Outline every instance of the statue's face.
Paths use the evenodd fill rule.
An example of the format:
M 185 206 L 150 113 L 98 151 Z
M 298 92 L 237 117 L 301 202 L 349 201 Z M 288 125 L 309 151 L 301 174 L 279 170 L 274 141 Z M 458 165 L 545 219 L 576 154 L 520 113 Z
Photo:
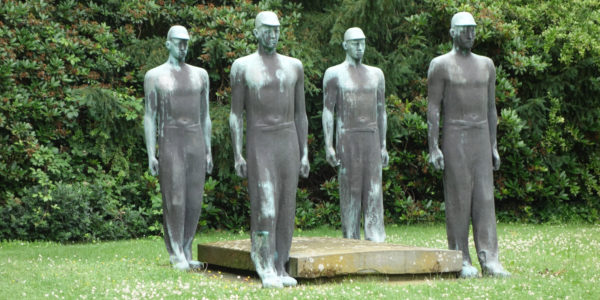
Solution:
M 167 48 L 169 52 L 170 55 L 179 61 L 183 61 L 184 60 L 187 53 L 188 47 L 188 40 L 184 39 L 174 38 L 172 38 L 167 41 Z
M 471 49 L 473 45 L 475 40 L 476 34 L 475 26 L 457 26 L 451 30 L 454 30 L 453 38 L 456 43 L 460 48 L 467 49 Z
M 264 24 L 255 29 L 254 28 L 254 33 L 260 45 L 267 50 L 271 51 L 275 49 L 277 45 L 279 37 L 280 31 L 279 26 L 264 25 Z
M 366 45 L 365 43 L 365 39 L 356 39 L 352 40 L 348 40 L 344 42 L 344 48 L 349 56 L 356 60 L 360 60 L 363 58 L 365 50 Z

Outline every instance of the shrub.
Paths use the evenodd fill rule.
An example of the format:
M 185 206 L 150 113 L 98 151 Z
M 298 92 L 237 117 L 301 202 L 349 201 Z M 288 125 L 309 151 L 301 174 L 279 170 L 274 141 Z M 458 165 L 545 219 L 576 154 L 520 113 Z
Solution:
M 338 0 L 316 5 L 314 0 L 284 1 L 142 1 L 7 1 L 0 8 L 0 239 L 45 239 L 65 241 L 120 238 L 159 233 L 162 228 L 158 179 L 148 174 L 142 127 L 144 73 L 167 59 L 163 41 L 171 24 L 185 25 L 192 35 L 187 63 L 204 67 L 210 74 L 215 171 L 207 178 L 201 226 L 238 230 L 247 228 L 249 210 L 246 182 L 234 175 L 227 119 L 229 99 L 229 69 L 233 60 L 257 49 L 252 33 L 254 16 L 259 10 L 272 9 L 279 14 L 282 27 L 278 52 L 299 58 L 304 63 L 309 125 L 310 178 L 299 182 L 297 227 L 339 224 L 336 172 L 325 161 L 321 123 L 322 96 L 320 91 L 323 71 L 345 59 L 340 43 L 346 27 L 361 26 L 367 35 L 366 63 L 382 68 L 386 76 L 390 165 L 384 172 L 386 222 L 403 223 L 441 221 L 444 211 L 441 175 L 427 164 L 426 73 L 430 59 L 451 49 L 448 22 L 454 13 L 464 10 L 472 12 L 479 26 L 474 52 L 491 57 L 497 66 L 496 104 L 499 112 L 498 143 L 503 165 L 495 174 L 496 196 L 499 219 L 514 221 L 543 222 L 582 221 L 597 222 L 600 217 L 599 99 L 600 81 L 599 4 L 591 0 L 530 2 L 517 0 L 371 1 Z M 68 216 L 77 221 L 72 227 L 62 226 Z
M 148 175 L 142 125 L 143 107 L 143 76 L 146 71 L 165 61 L 168 55 L 164 47 L 166 33 L 172 24 L 183 24 L 192 35 L 188 63 L 205 67 L 210 72 L 214 131 L 215 176 L 207 179 L 204 225 L 231 229 L 246 228 L 248 208 L 244 182 L 236 178 L 231 167 L 227 114 L 229 66 L 233 60 L 254 50 L 256 45 L 252 39 L 253 17 L 260 9 L 270 8 L 287 12 L 281 16 L 283 41 L 293 41 L 299 6 L 278 1 L 267 1 L 256 4 L 246 1 L 235 1 L 234 6 L 219 6 L 190 3 L 122 1 L 92 2 L 70 0 L 54 3 L 34 1 L 5 1 L 0 8 L 0 102 L 0 206 L 8 212 L 7 219 L 0 223 L 0 238 L 68 240 L 123 238 L 161 232 L 161 210 L 158 180 Z M 71 213 L 87 211 L 99 217 L 95 219 L 73 217 L 84 229 L 64 232 L 68 227 L 55 226 L 48 218 L 60 218 L 56 213 L 43 217 L 48 211 L 54 205 Z M 19 225 L 25 233 L 32 228 L 26 223 L 40 219 L 48 224 L 43 233 L 26 236 L 9 229 Z M 88 206 L 62 208 L 62 204 L 89 198 Z M 292 50 L 284 47 L 280 51 L 287 54 Z M 12 219 L 22 220 L 12 225 Z
M 340 62 L 345 57 L 340 45 L 344 31 L 351 26 L 361 27 L 368 38 L 364 62 L 382 68 L 386 77 L 388 120 L 388 144 L 391 161 L 389 168 L 384 170 L 385 204 L 388 222 L 404 222 L 442 220 L 443 214 L 443 195 L 440 175 L 427 165 L 426 124 L 426 72 L 431 59 L 450 50 L 449 21 L 457 11 L 471 11 L 478 24 L 474 52 L 491 57 L 497 68 L 496 104 L 500 115 L 498 133 L 499 150 L 504 163 L 499 172 L 495 172 L 497 208 L 501 219 L 535 222 L 581 220 L 597 222 L 599 206 L 598 140 L 600 129 L 598 104 L 600 51 L 598 17 L 598 3 L 587 1 L 550 1 L 531 3 L 516 0 L 488 1 L 449 0 L 445 1 L 361 1 L 341 0 L 321 12 L 311 12 L 302 33 L 308 44 L 320 44 L 320 71 Z M 310 123 L 317 145 L 323 145 L 319 123 Z M 322 99 L 315 97 L 307 101 L 319 116 Z M 312 169 L 318 174 L 331 173 L 319 164 Z M 315 33 L 314 28 L 325 28 Z M 334 175 L 324 178 L 334 180 Z

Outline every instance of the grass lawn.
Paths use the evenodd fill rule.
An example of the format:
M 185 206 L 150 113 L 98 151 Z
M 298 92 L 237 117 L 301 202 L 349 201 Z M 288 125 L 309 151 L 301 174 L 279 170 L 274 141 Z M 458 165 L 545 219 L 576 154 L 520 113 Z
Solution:
M 398 282 L 383 276 L 347 277 L 337 280 L 321 280 L 305 282 L 296 287 L 277 290 L 261 289 L 259 281 L 249 276 L 227 276 L 216 271 L 200 273 L 175 271 L 170 266 L 162 238 L 154 237 L 135 240 L 67 245 L 45 242 L 0 242 L 0 299 L 43 298 L 78 299 L 101 298 L 138 299 L 156 298 L 187 299 L 195 298 L 224 299 L 270 298 L 277 299 L 311 299 L 318 298 L 367 299 L 376 298 L 399 299 L 567 299 L 600 299 L 600 225 L 543 225 L 499 224 L 498 229 L 501 259 L 505 267 L 513 276 L 507 279 L 483 278 L 465 280 L 434 277 L 419 281 Z M 443 224 L 435 225 L 387 226 L 387 242 L 446 249 L 445 229 Z M 199 234 L 195 243 L 248 238 L 247 234 L 211 231 Z M 340 237 L 338 231 L 326 227 L 315 230 L 296 232 L 296 236 L 325 236 Z M 472 258 L 476 262 L 475 251 L 471 248 Z

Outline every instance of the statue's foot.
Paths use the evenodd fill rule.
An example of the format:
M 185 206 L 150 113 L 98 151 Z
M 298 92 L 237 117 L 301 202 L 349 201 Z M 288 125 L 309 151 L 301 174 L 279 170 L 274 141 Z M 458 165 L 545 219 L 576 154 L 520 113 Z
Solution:
M 292 287 L 297 285 L 297 280 L 287 274 L 285 274 L 279 277 L 284 287 Z
M 280 277 L 276 276 L 269 276 L 262 279 L 262 284 L 263 288 L 283 288 L 283 284 Z
M 475 267 L 468 263 L 463 263 L 463 266 L 460 275 L 461 278 L 474 278 L 478 276 L 478 271 Z
M 188 263 L 191 269 L 194 270 L 203 270 L 207 268 L 207 264 L 199 261 L 191 260 L 187 262 Z
M 180 261 L 178 262 L 173 264 L 173 268 L 182 271 L 186 271 L 190 269 L 190 264 L 186 261 Z
M 483 275 L 497 277 L 510 277 L 511 275 L 509 272 L 504 269 L 502 265 L 498 262 L 493 262 L 495 263 L 490 263 L 483 265 L 482 266 L 482 271 Z

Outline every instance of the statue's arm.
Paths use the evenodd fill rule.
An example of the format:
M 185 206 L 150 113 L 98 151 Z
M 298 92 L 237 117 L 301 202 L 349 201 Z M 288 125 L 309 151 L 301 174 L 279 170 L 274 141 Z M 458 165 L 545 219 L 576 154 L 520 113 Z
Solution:
M 443 155 L 439 147 L 439 126 L 441 106 L 443 97 L 444 80 L 441 63 L 435 58 L 430 64 L 428 72 L 427 82 L 428 86 L 428 108 L 427 112 L 428 132 L 428 139 L 430 159 L 429 159 L 436 169 L 440 170 L 444 169 L 444 162 Z
M 212 172 L 213 164 L 211 148 L 211 138 L 212 126 L 210 117 L 209 98 L 209 80 L 207 72 L 205 70 L 201 70 L 202 82 L 202 91 L 200 97 L 201 120 L 205 144 L 206 162 L 206 171 L 209 175 Z
M 498 120 L 496 108 L 495 103 L 495 92 L 496 72 L 495 67 L 492 60 L 489 59 L 489 72 L 488 95 L 488 116 L 487 114 L 488 121 L 490 141 L 492 149 L 492 153 L 493 163 L 494 170 L 498 170 L 500 166 L 500 159 L 499 154 L 497 148 L 497 124 Z
M 334 117 L 338 94 L 339 87 L 338 86 L 338 78 L 331 74 L 334 72 L 329 68 L 325 73 L 323 83 L 323 101 L 322 124 L 324 132 L 325 147 L 326 159 L 331 166 L 338 166 L 340 162 L 336 155 L 333 143 L 334 125 Z
M 385 78 L 383 72 L 379 69 L 379 77 L 377 91 L 377 124 L 379 132 L 381 151 L 382 166 L 384 167 L 388 166 L 389 158 L 386 147 L 387 118 L 386 108 L 385 101 Z
M 308 122 L 306 114 L 304 86 L 304 73 L 302 65 L 298 60 L 297 75 L 297 80 L 295 88 L 294 103 L 294 120 L 296 128 L 301 159 L 300 164 L 300 176 L 307 178 L 309 173 L 310 169 L 308 155 L 307 141 L 308 129 Z
M 247 174 L 246 166 L 246 162 L 242 155 L 243 139 L 243 115 L 245 95 L 245 86 L 243 80 L 243 71 L 238 61 L 234 61 L 231 70 L 230 80 L 232 88 L 231 108 L 229 122 L 234 155 L 235 169 L 238 176 L 245 178 Z
M 157 93 L 154 78 L 148 72 L 145 76 L 144 83 L 145 104 L 144 125 L 144 129 L 150 174 L 154 175 L 158 175 L 158 161 L 155 154 L 156 148 L 156 130 L 157 126 L 156 122 L 157 106 Z

